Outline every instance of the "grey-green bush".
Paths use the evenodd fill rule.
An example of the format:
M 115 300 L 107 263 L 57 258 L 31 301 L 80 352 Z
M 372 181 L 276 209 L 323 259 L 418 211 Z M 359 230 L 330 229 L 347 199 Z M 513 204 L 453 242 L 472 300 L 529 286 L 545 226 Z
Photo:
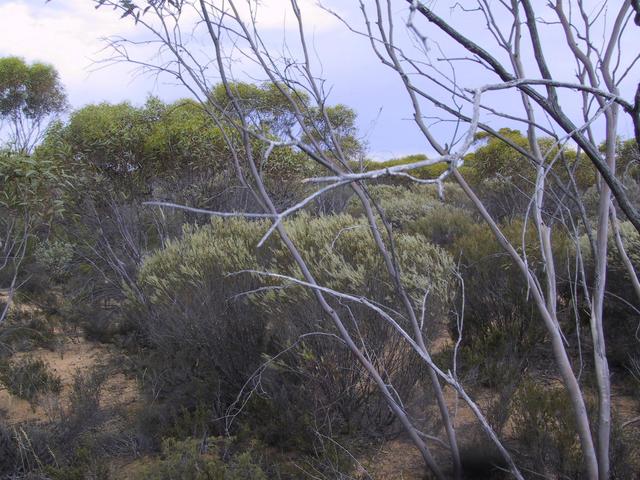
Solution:
M 255 386 L 263 395 L 254 396 L 255 408 L 247 407 L 258 433 L 269 443 L 306 442 L 315 417 L 330 418 L 334 431 L 380 433 L 394 420 L 372 381 L 337 337 L 335 329 L 322 312 L 308 289 L 283 280 L 248 272 L 248 270 L 275 272 L 301 279 L 299 269 L 275 234 L 260 250 L 256 246 L 269 225 L 265 222 L 214 219 L 209 227 L 186 230 L 183 240 L 172 242 L 163 250 L 146 259 L 139 273 L 139 283 L 147 302 L 130 297 L 128 315 L 137 320 L 142 340 L 148 347 L 146 378 L 154 378 L 155 394 L 177 409 L 194 409 L 203 401 L 209 406 L 212 418 L 224 418 L 239 393 Z M 396 310 L 400 308 L 382 259 L 365 223 L 348 215 L 312 217 L 302 214 L 285 225 L 319 283 L 329 288 L 369 298 Z M 384 321 L 365 307 L 329 298 L 330 303 L 338 310 L 357 339 L 361 334 L 373 359 L 387 375 L 403 398 L 408 398 L 422 368 L 417 367 L 418 359 Z M 448 254 L 419 235 L 398 235 L 396 241 L 398 259 L 404 273 L 405 287 L 415 302 L 421 302 L 426 290 L 430 290 L 430 313 L 436 317 L 448 308 L 453 264 Z M 258 367 L 266 362 L 270 365 L 256 379 L 246 383 Z

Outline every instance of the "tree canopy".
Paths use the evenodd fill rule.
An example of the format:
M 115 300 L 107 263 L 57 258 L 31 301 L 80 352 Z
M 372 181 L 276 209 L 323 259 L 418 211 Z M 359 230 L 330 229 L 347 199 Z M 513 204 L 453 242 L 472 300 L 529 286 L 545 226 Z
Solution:
M 67 101 L 66 94 L 58 73 L 53 66 L 39 62 L 28 64 L 21 58 L 17 57 L 0 58 L 0 121 L 8 123 L 9 129 L 8 147 L 12 150 L 23 153 L 29 153 L 40 139 L 45 127 L 52 116 L 61 112 L 67 107 Z

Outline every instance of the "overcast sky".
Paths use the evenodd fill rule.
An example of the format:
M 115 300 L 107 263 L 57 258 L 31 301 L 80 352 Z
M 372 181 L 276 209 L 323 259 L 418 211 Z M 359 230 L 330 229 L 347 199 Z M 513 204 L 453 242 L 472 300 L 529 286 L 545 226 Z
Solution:
M 105 66 L 95 62 L 106 57 L 104 37 L 116 35 L 132 38 L 141 33 L 132 22 L 107 9 L 95 9 L 91 0 L 56 0 L 46 3 L 42 0 L 0 0 L 0 16 L 3 20 L 3 30 L 0 36 L 0 56 L 17 55 L 29 61 L 39 60 L 53 64 L 59 72 L 73 109 L 89 103 L 129 101 L 140 104 L 150 93 L 168 101 L 189 95 L 184 89 L 148 76 L 135 76 L 131 66 L 126 64 Z M 330 103 L 345 103 L 358 111 L 360 132 L 366 136 L 372 157 L 389 158 L 414 153 L 430 153 L 429 148 L 411 120 L 412 111 L 406 93 L 401 90 L 397 76 L 381 65 L 372 53 L 368 42 L 352 34 L 337 20 L 314 5 L 314 0 L 302 0 L 301 4 L 309 24 L 309 30 L 315 50 L 322 61 L 322 74 L 331 90 Z M 275 39 L 292 26 L 283 12 L 289 0 L 262 0 L 269 6 L 261 9 L 260 27 Z M 574 64 L 560 53 L 551 59 L 552 65 L 564 80 L 573 81 Z M 477 74 L 463 66 L 460 71 L 461 80 L 471 86 L 478 81 Z M 340 10 L 361 27 L 363 21 L 356 10 Z M 465 33 L 472 34 L 483 28 L 482 22 L 465 24 Z M 629 54 L 638 52 L 638 42 L 630 41 Z M 354 2 L 342 0 L 331 2 L 344 8 Z M 460 19 L 460 13 L 452 13 L 448 8 L 442 11 L 454 19 Z M 631 136 L 630 126 L 623 124 L 622 135 Z M 634 75 L 630 75 L 629 89 L 639 76 L 636 69 Z M 405 15 L 404 2 L 400 2 L 398 15 Z M 556 41 L 551 33 L 546 39 L 550 42 Z

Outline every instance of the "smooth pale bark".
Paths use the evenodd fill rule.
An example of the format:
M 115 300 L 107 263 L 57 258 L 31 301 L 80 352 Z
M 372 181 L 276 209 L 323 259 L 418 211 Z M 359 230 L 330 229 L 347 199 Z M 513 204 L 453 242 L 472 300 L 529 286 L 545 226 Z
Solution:
M 548 332 L 551 338 L 552 349 L 554 357 L 572 405 L 578 434 L 582 447 L 587 475 L 590 480 L 598 480 L 599 476 L 597 455 L 590 429 L 588 414 L 580 386 L 573 371 L 563 340 L 557 320 L 549 314 L 545 300 L 538 288 L 534 277 L 523 260 L 507 239 L 486 209 L 481 201 L 456 168 L 453 173 L 456 180 L 474 204 L 479 212 L 494 234 L 495 238 L 516 264 L 531 287 L 530 291 Z
M 597 146 L 592 143 L 583 135 L 578 127 L 566 114 L 558 102 L 544 96 L 526 84 L 522 84 L 517 87 L 524 92 L 537 104 L 561 127 L 563 131 L 569 134 L 585 153 L 610 187 L 615 198 L 626 215 L 639 233 L 640 231 L 640 212 L 632 203 L 622 183 L 609 168 L 599 151 Z M 405 3 L 412 5 L 430 22 L 434 24 L 447 35 L 469 52 L 484 61 L 503 81 L 508 82 L 516 80 L 514 76 L 506 70 L 496 57 L 474 42 L 437 15 L 432 10 L 419 0 L 405 0 Z M 634 110 L 628 112 L 632 117 L 635 124 L 640 111 L 640 100 Z M 638 92 L 638 98 L 640 99 L 640 86 Z
M 364 208 L 376 244 L 384 259 L 386 267 L 394 282 L 397 293 L 401 299 L 411 323 L 415 339 L 421 351 L 426 355 L 431 357 L 424 340 L 424 336 L 417 318 L 414 306 L 408 296 L 402 284 L 401 276 L 397 264 L 388 250 L 380 234 L 370 202 L 360 187 L 356 184 L 352 184 Z M 454 469 L 454 478 L 459 479 L 462 473 L 462 469 L 456 433 L 452 423 L 448 407 L 445 400 L 441 384 L 434 369 L 428 364 L 428 374 L 432 385 L 447 437 L 450 446 Z M 393 242 L 393 234 L 389 232 L 390 238 Z
M 598 417 L 598 451 L 599 475 L 601 480 L 609 479 L 609 453 L 611 429 L 611 392 L 610 377 L 606 353 L 603 323 L 603 312 L 608 258 L 608 228 L 611 203 L 611 192 L 606 182 L 601 182 L 599 206 L 598 211 L 598 227 L 596 236 L 595 281 L 592 298 L 592 306 L 590 322 L 594 352 L 594 361 L 598 391 L 599 408 Z M 610 168 L 615 171 L 616 140 L 616 108 L 614 105 L 607 115 L 607 133 L 606 152 Z
M 610 217 L 612 231 L 614 234 L 614 238 L 617 250 L 618 253 L 632 282 L 633 288 L 638 301 L 640 301 L 640 282 L 635 268 L 628 255 L 620 232 L 619 223 L 615 209 L 615 207 L 612 203 L 610 208 L 611 212 Z
M 417 430 L 405 412 L 394 399 L 387 384 L 374 366 L 357 346 L 351 337 L 338 314 L 328 303 L 320 290 L 314 288 L 314 294 L 323 311 L 331 318 L 340 335 L 356 358 L 371 376 L 390 408 L 400 421 L 409 437 L 420 452 L 426 464 L 439 480 L 445 480 L 444 475 L 433 458 L 426 444 L 420 437 Z M 252 154 L 253 150 L 249 134 L 250 130 L 242 115 L 242 110 L 229 85 L 223 63 L 219 40 L 213 29 L 213 25 L 208 16 L 207 5 L 201 0 L 201 6 L 210 36 L 216 49 L 219 72 L 228 97 L 232 103 L 242 121 L 242 127 L 240 131 L 252 178 L 256 183 L 258 192 L 268 212 L 275 217 L 278 213 L 264 185 L 261 173 L 257 167 Z M 305 280 L 312 285 L 318 286 L 304 259 L 289 236 L 283 224 L 278 220 L 274 220 L 277 232 L 296 263 L 300 268 Z M 260 49 L 250 41 L 251 46 L 255 53 L 259 53 Z M 246 25 L 241 24 L 248 39 L 251 33 L 246 30 Z M 238 18 L 239 16 L 234 4 L 230 2 L 231 7 Z M 263 64 L 265 70 L 269 70 L 266 64 Z

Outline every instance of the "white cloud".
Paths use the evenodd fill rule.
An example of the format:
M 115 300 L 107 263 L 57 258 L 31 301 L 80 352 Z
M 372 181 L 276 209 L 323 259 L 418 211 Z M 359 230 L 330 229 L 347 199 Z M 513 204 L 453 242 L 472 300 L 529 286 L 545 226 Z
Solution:
M 148 91 L 168 93 L 169 97 L 176 96 L 176 89 L 156 84 L 148 77 L 132 78 L 132 66 L 127 64 L 112 65 L 96 71 L 96 61 L 108 57 L 103 38 L 117 35 L 129 38 L 144 34 L 130 19 L 119 19 L 120 15 L 106 7 L 96 10 L 91 0 L 53 0 L 47 3 L 42 0 L 0 0 L 0 16 L 3 20 L 3 31 L 0 37 L 0 56 L 14 55 L 23 57 L 28 61 L 43 61 L 54 65 L 67 89 L 72 105 L 76 107 L 88 102 L 106 101 L 120 101 L 125 99 L 140 100 Z M 293 30 L 296 26 L 289 0 L 261 0 L 258 4 L 258 25 L 261 30 Z M 316 5 L 315 0 L 298 0 L 311 32 L 324 32 L 338 26 L 336 19 Z M 144 59 L 149 52 L 137 49 L 135 57 Z M 247 3 L 240 1 L 242 15 L 248 15 Z M 197 15 L 186 13 L 188 24 L 196 21 Z
M 40 0 L 36 1 L 14 0 L 0 4 L 0 18 L 3 18 L 3 33 L 0 37 L 0 56 L 14 55 L 23 57 L 29 61 L 43 61 L 53 64 L 60 74 L 63 82 L 72 93 L 77 88 L 82 89 L 82 85 L 86 82 L 93 60 L 99 57 L 99 53 L 104 45 L 99 37 L 117 34 L 129 34 L 132 27 L 125 22 L 121 21 L 114 15 L 107 15 L 95 10 L 88 0 L 55 0 L 49 3 Z

